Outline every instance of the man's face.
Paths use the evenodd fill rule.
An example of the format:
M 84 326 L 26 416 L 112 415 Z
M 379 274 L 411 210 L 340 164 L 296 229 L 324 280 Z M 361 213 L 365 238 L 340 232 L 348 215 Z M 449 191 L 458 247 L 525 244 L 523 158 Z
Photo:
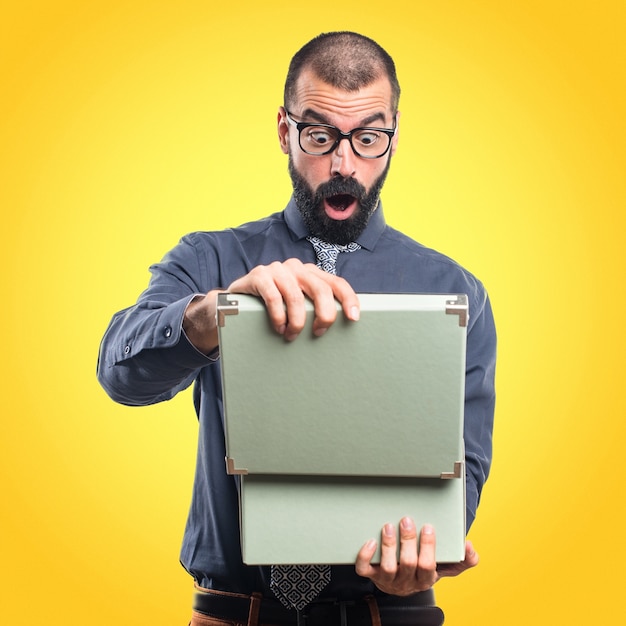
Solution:
M 365 227 L 371 215 L 377 207 L 379 194 L 389 167 L 390 158 L 397 147 L 397 133 L 393 138 L 389 152 L 380 158 L 366 159 L 356 155 L 347 140 L 342 140 L 334 151 L 327 155 L 313 156 L 302 151 L 298 142 L 298 131 L 287 122 L 285 110 L 281 107 L 278 118 L 278 128 L 281 147 L 289 156 L 289 169 L 293 183 L 295 200 L 311 233 L 327 241 L 345 243 L 355 240 Z M 391 105 L 391 87 L 386 76 L 357 92 L 346 92 L 333 87 L 317 78 L 311 71 L 304 70 L 298 81 L 295 100 L 291 105 L 290 115 L 299 122 L 332 124 L 344 132 L 363 126 L 393 128 L 395 121 Z

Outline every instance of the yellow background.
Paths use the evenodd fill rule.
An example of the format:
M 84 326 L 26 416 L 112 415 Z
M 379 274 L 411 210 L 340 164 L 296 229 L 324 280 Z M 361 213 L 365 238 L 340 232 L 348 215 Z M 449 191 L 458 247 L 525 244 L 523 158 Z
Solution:
M 95 382 L 95 361 L 100 338 L 113 312 L 131 304 L 149 279 L 147 269 L 187 231 L 232 226 L 283 208 L 291 187 L 276 139 L 275 118 L 289 57 L 301 44 L 322 30 L 353 29 L 374 37 L 395 57 L 403 90 L 400 144 L 383 197 L 389 223 L 454 257 L 484 280 L 491 294 L 499 331 L 498 399 L 494 465 L 471 536 L 483 560 L 479 568 L 436 586 L 449 624 L 618 624 L 624 616 L 624 394 L 625 314 L 624 264 L 626 132 L 626 3 L 620 0 L 528 1 L 298 2 L 120 1 L 23 0 L 0 14 L 0 204 L 2 211 L 0 498 L 0 623 L 5 624 L 187 624 L 192 583 L 177 561 L 194 468 L 196 427 L 189 393 L 161 406 L 138 409 L 114 405 Z

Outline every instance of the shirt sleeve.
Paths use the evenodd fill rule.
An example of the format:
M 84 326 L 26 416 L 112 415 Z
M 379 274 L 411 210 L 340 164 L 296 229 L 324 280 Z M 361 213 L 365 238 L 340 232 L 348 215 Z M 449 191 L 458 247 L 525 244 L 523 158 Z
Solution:
M 152 275 L 148 288 L 142 293 L 135 305 L 119 312 L 113 316 L 101 343 L 97 368 L 97 379 L 112 399 L 123 404 L 134 405 L 146 405 L 169 399 L 192 383 L 199 369 L 214 362 L 215 358 L 208 357 L 197 350 L 187 338 L 182 328 L 185 310 L 194 297 L 207 292 L 208 270 L 199 260 L 206 255 L 199 255 L 192 238 L 187 236 L 161 262 L 150 268 Z
M 482 299 L 474 303 L 474 313 L 470 308 L 470 325 L 467 338 L 467 348 L 465 402 L 465 422 L 464 429 L 466 472 L 466 523 L 468 531 L 473 522 L 480 499 L 482 488 L 488 476 L 492 459 L 492 438 L 495 402 L 496 331 L 490 302 L 486 293 L 482 290 Z

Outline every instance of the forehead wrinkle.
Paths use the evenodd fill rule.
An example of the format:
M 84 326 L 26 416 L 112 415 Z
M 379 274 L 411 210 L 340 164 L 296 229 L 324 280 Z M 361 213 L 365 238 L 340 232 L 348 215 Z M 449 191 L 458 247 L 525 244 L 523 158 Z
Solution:
M 321 123 L 342 127 L 348 125 L 352 128 L 362 126 L 366 126 L 378 120 L 383 124 L 387 124 L 387 117 L 393 122 L 393 116 L 390 110 L 389 103 L 385 98 L 368 96 L 363 98 L 349 98 L 343 99 L 330 97 L 320 94 L 314 94 L 310 92 L 297 100 L 298 113 L 303 120 L 305 117 Z
M 328 117 L 312 108 L 306 108 L 301 114 L 302 121 L 312 120 L 319 123 L 329 125 L 334 125 Z M 362 119 L 358 122 L 357 127 L 366 127 L 379 120 L 384 123 L 386 119 L 385 113 L 381 111 L 378 111 Z
M 297 94 L 296 102 L 301 103 L 314 103 L 317 105 L 316 109 L 321 108 L 327 109 L 338 114 L 348 114 L 355 115 L 373 109 L 381 109 L 386 111 L 390 109 L 390 104 L 389 99 L 380 94 L 363 94 L 360 92 L 337 92 L 334 94 L 329 94 L 319 90 L 306 89 Z

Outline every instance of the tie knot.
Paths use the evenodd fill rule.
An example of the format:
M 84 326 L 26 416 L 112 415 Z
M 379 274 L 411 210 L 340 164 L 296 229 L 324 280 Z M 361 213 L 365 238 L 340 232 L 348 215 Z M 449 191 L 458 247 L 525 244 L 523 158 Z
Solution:
M 336 263 L 339 253 L 344 252 L 353 252 L 362 248 L 357 242 L 351 242 L 347 244 L 339 244 L 327 242 L 317 237 L 311 236 L 307 238 L 312 245 L 315 251 L 317 259 L 317 266 L 329 273 L 336 274 Z

